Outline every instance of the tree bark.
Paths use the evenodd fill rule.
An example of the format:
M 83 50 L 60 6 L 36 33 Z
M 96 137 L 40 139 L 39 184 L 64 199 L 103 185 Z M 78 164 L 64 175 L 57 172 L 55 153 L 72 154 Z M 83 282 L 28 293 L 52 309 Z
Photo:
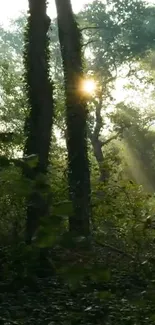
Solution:
M 98 139 L 91 141 L 93 149 L 94 155 L 98 164 L 100 175 L 99 180 L 100 182 L 104 182 L 105 183 L 109 178 L 109 173 L 107 169 L 107 168 L 104 167 L 104 158 L 102 150 L 102 146 L 103 146 L 102 142 Z
M 99 101 L 95 108 L 95 127 L 93 133 L 88 127 L 88 135 L 91 142 L 94 154 L 95 157 L 98 165 L 100 174 L 99 180 L 100 182 L 104 182 L 109 179 L 109 174 L 108 170 L 104 167 L 104 157 L 103 153 L 102 148 L 104 145 L 104 143 L 99 140 L 100 133 L 103 126 L 103 119 L 101 113 L 102 108 L 103 104 L 103 90 L 104 92 L 103 85 L 99 94 Z
M 59 36 L 64 72 L 65 85 L 66 107 L 67 138 L 68 162 L 68 168 L 69 172 L 68 176 L 69 184 L 70 196 L 73 203 L 74 216 L 70 217 L 70 231 L 79 235 L 89 235 L 89 224 L 91 211 L 90 210 L 90 198 L 91 194 L 90 183 L 90 176 L 88 155 L 87 142 L 87 104 L 86 99 L 80 88 L 83 77 L 82 57 L 81 34 L 73 14 L 70 0 L 56 0 L 56 4 L 58 16 L 58 24 Z
M 49 42 L 47 33 L 50 25 L 50 19 L 46 14 L 46 0 L 29 0 L 29 13 L 25 35 L 25 50 L 24 54 L 25 72 L 25 79 L 27 90 L 28 103 L 30 108 L 30 111 L 25 123 L 25 131 L 26 139 L 24 151 L 24 156 L 36 155 L 37 159 L 37 164 L 33 167 L 28 166 L 23 168 L 24 176 L 34 183 L 34 189 L 28 199 L 27 206 L 27 218 L 26 241 L 27 243 L 31 243 L 32 237 L 39 223 L 39 218 L 47 216 L 49 209 L 49 203 L 46 196 L 46 199 L 42 193 L 47 191 L 46 175 L 48 170 L 48 160 L 50 147 L 51 133 L 53 123 L 54 111 L 53 90 L 53 86 L 49 78 Z

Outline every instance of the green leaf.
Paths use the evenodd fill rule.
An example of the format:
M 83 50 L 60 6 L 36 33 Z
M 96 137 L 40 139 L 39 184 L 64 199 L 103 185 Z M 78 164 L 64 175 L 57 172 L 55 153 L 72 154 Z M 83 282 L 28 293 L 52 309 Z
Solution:
M 100 267 L 96 266 L 98 267 L 92 269 L 91 272 L 91 279 L 97 282 L 106 282 L 110 281 L 111 275 L 110 270 L 107 269 L 106 271 L 104 268 Z
M 32 155 L 24 157 L 24 160 L 27 165 L 31 168 L 33 168 L 37 166 L 38 160 L 38 156 L 34 154 L 35 155 Z
M 36 240 L 35 241 L 37 246 L 43 248 L 47 247 L 51 247 L 57 242 L 58 242 L 60 236 L 60 232 L 59 225 L 54 227 L 50 226 L 40 226 L 40 227 L 36 233 L 36 237 L 35 235 Z
M 102 291 L 98 293 L 99 300 L 100 299 L 105 300 L 111 298 L 112 294 L 111 292 L 107 291 Z
M 66 266 L 59 269 L 59 273 L 61 274 L 68 283 L 69 284 L 74 287 L 75 286 L 79 284 L 85 277 L 87 274 L 88 276 L 88 270 L 83 266 L 85 265 L 81 265 L 77 263 L 71 266 Z
M 72 203 L 69 201 L 63 201 L 57 204 L 52 207 L 52 215 L 63 216 L 65 217 L 66 216 L 68 217 L 73 215 L 73 210 Z
M 52 232 L 50 234 L 43 230 L 39 232 L 37 236 L 36 243 L 37 247 L 44 248 L 48 247 L 52 247 L 58 240 L 59 236 L 58 231 Z
M 152 319 L 150 320 L 155 322 L 155 314 L 151 315 L 150 319 Z
M 55 234 L 51 234 L 51 236 L 43 236 L 43 237 L 38 239 L 36 244 L 37 246 L 38 247 L 43 248 L 52 247 L 58 240 L 58 236 Z

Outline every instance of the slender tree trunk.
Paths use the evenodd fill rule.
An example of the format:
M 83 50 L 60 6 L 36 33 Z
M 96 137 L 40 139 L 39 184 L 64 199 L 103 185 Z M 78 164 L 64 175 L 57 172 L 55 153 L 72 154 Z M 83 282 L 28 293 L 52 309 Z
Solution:
M 91 140 L 92 145 L 94 153 L 94 155 L 98 164 L 100 174 L 99 181 L 102 182 L 106 182 L 109 178 L 109 174 L 108 170 L 104 167 L 104 158 L 102 150 L 102 142 L 98 139 L 94 140 Z
M 30 243 L 33 235 L 39 223 L 39 218 L 47 216 L 49 208 L 48 200 L 43 195 L 47 190 L 46 176 L 48 168 L 48 159 L 49 153 L 54 111 L 53 92 L 53 86 L 49 78 L 49 65 L 48 32 L 50 24 L 50 19 L 46 14 L 46 0 L 29 0 L 29 13 L 27 25 L 27 29 L 25 35 L 25 51 L 24 55 L 25 71 L 25 80 L 27 89 L 28 99 L 30 110 L 29 115 L 26 120 L 25 125 L 26 140 L 24 152 L 24 156 L 36 155 L 38 160 L 35 166 L 24 168 L 24 175 L 34 183 L 34 189 L 28 200 L 27 213 L 27 220 L 26 239 L 27 243 Z
M 109 173 L 107 169 L 105 168 L 104 163 L 104 155 L 102 149 L 102 148 L 106 143 L 100 141 L 99 138 L 103 125 L 103 120 L 101 112 L 102 111 L 103 103 L 103 98 L 105 91 L 103 84 L 98 94 L 99 100 L 99 101 L 95 108 L 95 127 L 93 132 L 91 131 L 89 127 L 88 128 L 88 136 L 91 142 L 94 154 L 95 157 L 98 165 L 100 174 L 99 179 L 100 182 L 104 182 L 108 180 L 109 176 Z
M 87 107 L 86 100 L 80 89 L 83 76 L 82 60 L 81 41 L 81 34 L 73 14 L 70 0 L 56 0 L 56 4 L 58 16 L 58 22 L 59 36 L 64 72 L 65 84 L 66 106 L 67 137 L 68 160 L 68 164 L 69 176 L 68 174 L 70 194 L 73 203 L 74 215 L 70 220 L 70 232 L 82 235 L 89 235 L 90 203 L 90 176 L 87 143 Z

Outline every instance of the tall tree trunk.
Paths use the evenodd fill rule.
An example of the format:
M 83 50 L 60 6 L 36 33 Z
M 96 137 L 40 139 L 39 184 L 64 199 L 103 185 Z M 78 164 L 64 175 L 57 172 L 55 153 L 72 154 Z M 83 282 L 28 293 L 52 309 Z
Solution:
M 23 170 L 26 177 L 34 182 L 34 189 L 28 200 L 27 211 L 27 220 L 26 239 L 27 243 L 30 243 L 33 235 L 39 223 L 39 219 L 46 216 L 48 213 L 49 206 L 47 198 L 44 197 L 42 192 L 46 192 L 47 190 L 46 176 L 48 168 L 48 159 L 49 153 L 54 111 L 53 92 L 53 86 L 49 78 L 49 47 L 48 32 L 50 24 L 50 19 L 46 14 L 46 0 L 29 0 L 29 13 L 27 25 L 27 29 L 25 35 L 25 51 L 24 55 L 25 71 L 25 80 L 27 88 L 28 100 L 30 108 L 30 111 L 25 123 L 25 128 L 26 140 L 24 152 L 24 156 L 36 155 L 38 160 L 35 166 L 33 167 L 28 166 Z
M 64 71 L 65 85 L 66 107 L 67 137 L 68 160 L 68 164 L 69 176 L 68 174 L 70 194 L 73 203 L 74 215 L 70 219 L 70 232 L 81 235 L 89 235 L 90 203 L 90 176 L 88 155 L 87 142 L 87 106 L 85 98 L 81 91 L 81 82 L 83 79 L 82 56 L 81 45 L 81 34 L 73 14 L 70 0 L 56 0 L 56 4 L 58 16 L 58 21 L 59 37 Z

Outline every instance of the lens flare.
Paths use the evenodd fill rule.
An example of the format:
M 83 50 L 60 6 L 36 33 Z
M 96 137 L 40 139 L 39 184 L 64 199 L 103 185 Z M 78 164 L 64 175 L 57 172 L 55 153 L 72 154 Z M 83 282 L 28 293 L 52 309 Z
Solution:
M 87 79 L 83 81 L 82 85 L 82 89 L 85 93 L 89 94 L 93 94 L 96 88 L 96 84 L 94 80 L 92 79 Z

